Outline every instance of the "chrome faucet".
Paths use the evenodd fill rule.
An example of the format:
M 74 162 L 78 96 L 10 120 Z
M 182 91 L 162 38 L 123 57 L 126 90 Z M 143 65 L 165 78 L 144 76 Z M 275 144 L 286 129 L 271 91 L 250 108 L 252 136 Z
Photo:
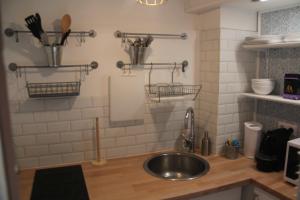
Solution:
M 195 140 L 194 123 L 194 111 L 192 107 L 189 107 L 186 112 L 184 122 L 185 129 L 188 129 L 188 123 L 190 118 L 190 130 L 188 135 L 183 135 L 184 139 L 184 145 L 183 143 L 184 148 L 188 149 L 189 152 L 194 153 L 195 151 Z

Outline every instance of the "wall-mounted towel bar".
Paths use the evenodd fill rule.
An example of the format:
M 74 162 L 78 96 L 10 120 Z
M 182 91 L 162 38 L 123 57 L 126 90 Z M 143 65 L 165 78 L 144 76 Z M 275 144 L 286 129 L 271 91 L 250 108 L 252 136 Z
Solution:
M 92 37 L 92 38 L 96 37 L 97 34 L 95 30 L 92 30 L 88 31 L 72 31 L 69 36 L 70 37 L 76 37 L 80 38 L 80 41 L 83 42 L 85 37 Z M 30 31 L 22 30 L 15 30 L 11 28 L 6 28 L 4 32 L 7 37 L 10 37 L 15 36 L 16 43 L 17 42 L 19 42 L 19 34 L 31 34 L 31 32 Z M 47 35 L 50 36 L 57 36 L 57 34 L 63 34 L 59 31 L 46 31 Z
M 142 37 L 146 37 L 150 35 L 153 37 L 160 38 L 174 38 L 183 39 L 187 39 L 187 35 L 186 33 L 176 34 L 168 34 L 152 33 L 134 33 L 126 32 L 116 31 L 114 35 L 118 38 L 131 38 Z
M 186 61 L 184 61 L 180 63 L 175 63 L 177 62 L 171 63 L 144 63 L 140 65 L 145 66 L 151 66 L 149 67 L 144 67 L 144 69 L 155 69 L 153 68 L 160 69 L 165 69 L 165 68 L 169 69 L 173 69 L 175 65 L 175 67 L 176 69 L 181 68 L 183 73 L 184 71 L 185 73 L 185 69 L 188 65 L 188 61 L 184 60 Z M 125 63 L 122 61 L 118 61 L 116 65 L 117 67 L 121 69 L 126 66 L 131 66 L 133 65 L 129 63 Z M 155 66 L 161 66 L 159 67 L 153 67 Z

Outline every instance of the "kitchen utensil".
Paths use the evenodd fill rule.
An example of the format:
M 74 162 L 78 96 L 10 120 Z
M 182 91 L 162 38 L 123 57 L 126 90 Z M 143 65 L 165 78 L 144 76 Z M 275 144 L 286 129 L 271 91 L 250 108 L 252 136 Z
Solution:
M 39 13 L 36 13 L 35 16 L 33 15 L 28 16 L 25 20 L 27 24 L 27 26 L 31 31 L 35 37 L 39 39 L 40 42 L 44 45 L 49 45 L 48 37 L 46 33 L 44 31 L 42 27 L 41 17 L 40 17 Z
M 149 47 L 153 41 L 154 40 L 152 36 L 150 34 L 147 38 L 146 42 L 145 43 L 145 47 Z
M 68 14 L 67 14 L 63 16 L 61 20 L 61 29 L 62 33 L 66 33 L 70 28 L 71 24 L 71 16 Z
M 36 24 L 36 17 L 33 15 L 31 15 L 27 17 L 26 16 L 25 21 L 27 25 L 26 25 L 27 27 L 37 39 L 41 40 L 41 37 L 39 28 Z
M 36 23 L 39 30 L 40 31 L 41 41 L 43 45 L 49 45 L 49 42 L 47 34 L 45 33 L 42 27 L 42 23 L 41 18 L 39 14 L 40 13 L 36 13 L 35 15 L 36 17 Z
M 141 43 L 142 41 L 140 37 L 138 37 L 134 42 L 134 46 L 139 47 L 141 46 Z
M 133 40 L 127 39 L 127 43 L 131 46 L 134 46 L 134 43 L 131 41 Z
M 64 45 L 65 42 L 67 38 L 70 34 L 71 33 L 71 29 L 70 29 L 65 33 L 63 34 L 60 45 Z

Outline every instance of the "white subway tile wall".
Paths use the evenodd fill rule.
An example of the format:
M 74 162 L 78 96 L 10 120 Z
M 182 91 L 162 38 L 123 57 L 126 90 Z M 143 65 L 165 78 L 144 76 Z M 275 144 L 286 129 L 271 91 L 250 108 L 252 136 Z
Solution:
M 106 159 L 113 158 L 136 155 L 166 149 L 174 148 L 176 144 L 176 140 L 180 135 L 183 125 L 183 121 L 185 110 L 190 106 L 195 106 L 193 101 L 163 103 L 159 104 L 147 102 L 145 109 L 144 125 L 117 127 L 110 127 L 109 122 L 109 113 L 104 111 L 108 109 L 108 99 L 97 97 L 77 97 L 75 98 L 65 99 L 33 100 L 29 99 L 25 102 L 11 101 L 12 106 L 11 114 L 16 157 L 18 164 L 21 169 L 27 168 L 51 166 L 71 163 L 75 163 L 95 159 L 96 152 L 95 131 L 95 118 L 99 117 L 100 121 L 101 153 Z
M 230 137 L 240 139 L 243 143 L 243 123 L 253 119 L 253 112 L 254 106 L 252 101 L 248 99 L 239 97 L 241 93 L 250 91 L 251 79 L 255 77 L 256 63 L 256 53 L 244 50 L 241 45 L 245 37 L 249 36 L 253 36 L 257 34 L 256 32 L 222 28 L 220 31 L 220 67 L 219 90 L 217 127 L 216 148 L 216 153 L 222 153 L 222 152 L 226 139 Z
M 255 77 L 256 63 L 256 54 L 245 50 L 241 48 L 241 44 L 246 36 L 252 36 L 257 34 L 256 32 L 239 30 L 226 28 L 213 28 L 220 27 L 220 23 L 214 26 L 201 26 L 203 27 L 212 27 L 207 29 L 200 28 L 199 34 L 200 50 L 200 62 L 198 71 L 202 88 L 201 95 L 197 103 L 200 132 L 199 137 L 203 134 L 204 130 L 208 130 L 212 143 L 212 153 L 222 154 L 225 141 L 228 137 L 237 138 L 243 140 L 243 122 L 253 119 L 253 101 L 244 98 L 240 98 L 240 94 L 250 90 L 250 79 Z
M 201 94 L 198 100 L 198 110 L 199 108 L 198 117 L 199 121 L 200 133 L 197 137 L 201 138 L 204 131 L 207 130 L 211 139 L 212 149 L 212 153 L 216 152 L 215 144 L 215 140 L 217 133 L 216 126 L 217 128 L 217 116 L 219 88 L 219 84 L 220 46 L 220 29 L 209 29 L 207 30 L 200 30 L 199 34 L 200 42 L 200 58 L 199 73 L 200 83 L 202 86 Z

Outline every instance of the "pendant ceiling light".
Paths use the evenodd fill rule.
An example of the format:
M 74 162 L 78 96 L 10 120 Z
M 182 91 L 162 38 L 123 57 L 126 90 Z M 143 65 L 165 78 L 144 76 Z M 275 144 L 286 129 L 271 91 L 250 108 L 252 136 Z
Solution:
M 164 4 L 167 0 L 137 0 L 137 2 L 139 2 L 141 4 L 148 6 L 156 6 Z

